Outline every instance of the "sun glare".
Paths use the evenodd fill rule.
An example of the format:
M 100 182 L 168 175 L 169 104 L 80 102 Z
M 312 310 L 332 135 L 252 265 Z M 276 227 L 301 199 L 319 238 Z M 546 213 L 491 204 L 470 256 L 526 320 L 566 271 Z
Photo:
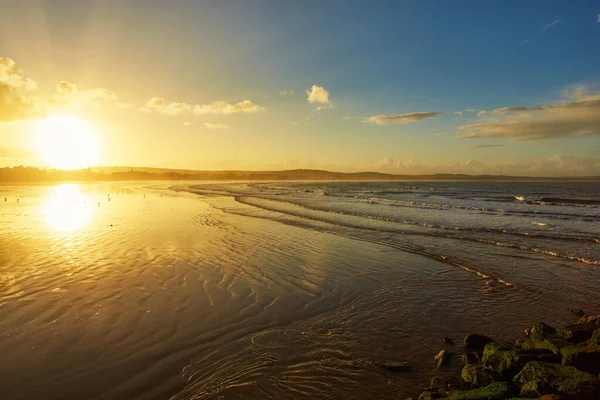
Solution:
M 83 119 L 67 115 L 56 115 L 40 121 L 37 134 L 37 149 L 42 155 L 44 164 L 49 167 L 53 168 L 70 170 L 74 169 L 85 168 L 97 165 L 99 150 L 97 138 L 89 122 Z
M 43 212 L 47 223 L 55 230 L 65 232 L 70 232 L 81 228 L 91 217 L 94 209 L 92 206 L 92 200 L 80 190 L 79 186 L 75 184 L 64 184 L 52 188 L 47 199 Z

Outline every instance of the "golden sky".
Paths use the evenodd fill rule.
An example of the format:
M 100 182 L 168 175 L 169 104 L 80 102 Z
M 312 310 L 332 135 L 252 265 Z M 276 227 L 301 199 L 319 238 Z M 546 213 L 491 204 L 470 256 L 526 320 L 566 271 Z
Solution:
M 503 11 L 487 4 L 471 7 L 472 16 L 453 13 L 451 22 L 446 12 L 400 2 L 384 2 L 378 10 L 359 3 L 346 7 L 341 19 L 338 6 L 309 1 L 301 7 L 269 1 L 173 2 L 41 1 L 25 0 L 4 5 L 0 18 L 0 166 L 27 165 L 68 168 L 83 166 L 138 166 L 197 169 L 270 169 L 310 168 L 346 171 L 371 170 L 402 173 L 495 173 L 529 175 L 600 175 L 600 100 L 595 36 L 600 27 L 591 8 L 574 11 L 563 7 L 525 8 L 510 33 L 492 16 Z

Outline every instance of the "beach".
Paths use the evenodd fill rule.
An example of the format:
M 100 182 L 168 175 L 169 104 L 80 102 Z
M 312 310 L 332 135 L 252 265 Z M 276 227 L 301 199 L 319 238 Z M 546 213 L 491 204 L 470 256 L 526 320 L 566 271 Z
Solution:
M 432 357 L 440 350 L 443 337 L 461 338 L 467 333 L 480 331 L 498 340 L 515 337 L 537 320 L 560 326 L 572 322 L 571 308 L 580 308 L 591 314 L 600 314 L 597 286 L 600 279 L 600 187 L 598 183 L 375 182 L 239 183 L 201 182 L 94 183 L 47 186 L 0 186 L 0 325 L 1 339 L 0 396 L 4 399 L 251 399 L 255 398 L 336 399 L 404 398 L 418 394 L 439 371 Z M 383 361 L 408 362 L 416 372 L 395 375 L 375 365 Z M 450 372 L 460 371 L 462 365 L 458 357 L 443 368 Z

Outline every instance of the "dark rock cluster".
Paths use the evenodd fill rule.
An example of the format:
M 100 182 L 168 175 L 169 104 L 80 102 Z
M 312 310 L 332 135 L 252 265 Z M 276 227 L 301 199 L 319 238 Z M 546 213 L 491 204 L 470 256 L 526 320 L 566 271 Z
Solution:
M 449 375 L 434 376 L 429 387 L 419 396 L 417 400 L 511 400 L 533 399 L 554 400 L 600 400 L 600 316 L 583 316 L 577 324 L 567 326 L 557 330 L 547 324 L 539 323 L 525 330 L 525 338 L 510 341 L 495 341 L 488 337 L 480 334 L 468 334 L 463 341 L 465 352 L 461 358 L 464 366 L 460 377 Z M 438 364 L 442 352 L 435 358 Z

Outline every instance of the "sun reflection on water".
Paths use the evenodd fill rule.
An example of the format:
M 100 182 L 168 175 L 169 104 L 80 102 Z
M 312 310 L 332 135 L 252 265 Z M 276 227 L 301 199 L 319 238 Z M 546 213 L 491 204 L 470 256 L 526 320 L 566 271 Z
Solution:
M 82 192 L 77 184 L 64 184 L 52 188 L 50 192 L 46 203 L 43 210 L 46 221 L 54 230 L 65 232 L 75 231 L 85 225 L 90 219 L 94 210 L 92 202 L 89 196 Z

